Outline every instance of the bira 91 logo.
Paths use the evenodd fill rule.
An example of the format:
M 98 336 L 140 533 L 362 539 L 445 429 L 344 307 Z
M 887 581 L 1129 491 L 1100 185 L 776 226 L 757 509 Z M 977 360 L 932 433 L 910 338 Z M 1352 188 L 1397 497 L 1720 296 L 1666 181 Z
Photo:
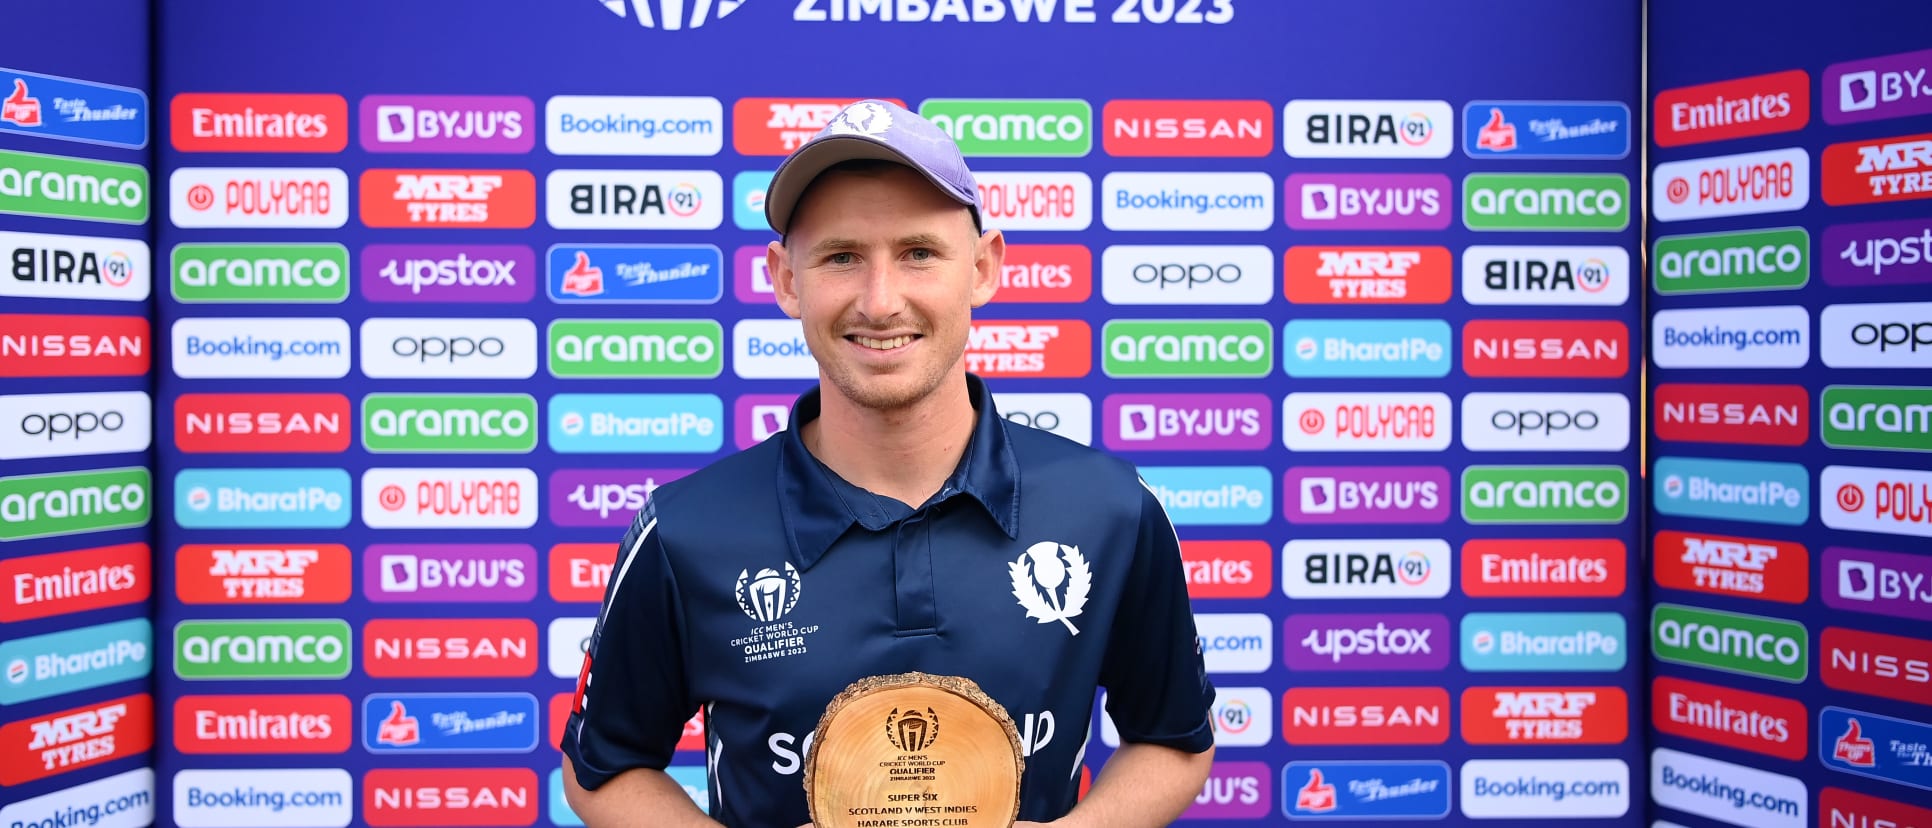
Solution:
M 143 316 L 121 316 L 0 314 L 0 378 L 123 376 L 144 376 L 150 369 L 152 335 L 149 321 Z
M 176 595 L 184 604 L 199 605 L 260 604 L 338 604 L 347 601 L 352 590 L 351 552 L 342 544 L 285 545 L 279 544 L 185 544 L 177 549 L 175 560 Z
M 1494 320 L 1474 319 L 1463 324 L 1462 370 L 1472 377 L 1519 377 L 1608 379 L 1623 377 L 1629 370 L 1629 331 L 1624 322 L 1613 320 Z
M 1284 625 L 1284 662 L 1290 671 L 1439 671 L 1447 665 L 1453 645 L 1447 618 L 1440 614 L 1297 614 L 1288 616 Z
M 1330 524 L 1413 524 L 1446 522 L 1451 491 L 1447 469 L 1438 466 L 1388 467 L 1325 467 L 1299 466 L 1289 469 L 1284 476 L 1283 500 L 1285 516 L 1291 523 Z
M 1268 101 L 1252 100 L 1110 100 L 1102 107 L 1103 149 L 1107 155 L 1117 157 L 1266 157 L 1273 149 L 1273 108 Z
M 1445 100 L 1324 100 L 1302 99 L 1288 101 L 1283 112 L 1284 151 L 1293 158 L 1443 158 L 1450 154 L 1456 144 L 1453 110 Z
M 1623 541 L 1612 539 L 1480 539 L 1467 541 L 1461 549 L 1460 566 L 1463 593 L 1476 598 L 1516 597 L 1615 597 L 1623 594 L 1626 584 L 1627 551 Z
M 11 623 L 142 602 L 149 597 L 152 587 L 150 548 L 147 543 L 129 543 L 41 555 L 24 556 L 0 560 L 0 588 L 6 591 L 0 600 L 0 622 Z
M 973 322 L 965 352 L 967 370 L 986 377 L 1028 378 L 1073 378 L 1086 376 L 1091 370 L 1092 334 L 1087 323 L 1078 319 L 1036 321 L 1022 320 L 985 320 Z
M 1665 90 L 1657 94 L 1654 105 L 1653 134 L 1657 146 L 1670 147 L 1801 130 L 1809 121 L 1810 77 L 1802 69 L 1774 73 Z
M 173 148 L 182 152 L 336 153 L 346 148 L 348 140 L 348 104 L 341 95 L 328 94 L 181 93 L 170 100 L 170 134 Z
M 1442 230 L 1450 225 L 1453 209 L 1453 189 L 1447 176 L 1439 174 L 1356 174 L 1294 173 L 1284 179 L 1285 223 L 1294 230 Z
M 1827 204 L 1835 206 L 1878 203 L 1932 198 L 1932 132 L 1911 135 L 1832 144 L 1824 150 L 1821 160 L 1822 171 L 1821 194 Z
M 27 298 L 63 298 L 139 302 L 147 300 L 152 288 L 151 248 L 141 240 L 0 231 L 0 253 L 10 278 L 0 277 L 0 296 Z
M 1282 419 L 1284 443 L 1292 451 L 1440 451 L 1447 447 L 1453 433 L 1453 408 L 1446 393 L 1363 393 L 1295 392 L 1284 397 Z
M 1599 686 L 1591 687 L 1470 687 L 1461 696 L 1461 736 L 1468 744 L 1519 745 L 1542 744 L 1622 744 L 1628 733 L 1628 700 L 1623 688 Z
M 1809 553 L 1801 543 L 1672 530 L 1656 532 L 1653 557 L 1656 583 L 1664 588 L 1801 605 L 1809 593 Z
M 552 171 L 545 180 L 546 222 L 558 229 L 713 230 L 723 224 L 726 193 L 721 175 L 711 170 L 615 170 L 569 169 Z
M 562 603 L 594 603 L 601 602 L 613 572 L 617 552 L 616 543 L 563 543 L 551 547 L 548 554 L 548 591 L 552 600 Z
M 1662 383 L 1654 391 L 1654 415 L 1652 421 L 1658 439 L 1666 441 L 1785 446 L 1802 446 L 1809 437 L 1809 396 L 1805 387 L 1797 385 L 1765 385 Z
M 1394 540 L 1290 540 L 1283 546 L 1283 591 L 1291 598 L 1321 599 L 1344 598 L 1440 598 L 1447 594 L 1450 586 L 1450 554 L 1447 542 L 1437 539 L 1402 539 Z
M 1320 688 L 1298 687 L 1288 689 L 1283 698 L 1283 738 L 1291 745 L 1439 745 L 1448 741 L 1450 699 L 1446 690 L 1438 687 L 1344 687 Z
M 180 395 L 175 402 L 174 425 L 176 447 L 186 453 L 338 453 L 348 450 L 349 401 L 342 394 L 314 393 L 273 394 L 208 394 L 192 393 Z
M 1827 606 L 1836 609 L 1870 613 L 1908 619 L 1919 622 L 1932 621 L 1932 559 L 1921 556 L 1833 546 L 1826 548 L 1823 563 L 1821 592 Z
M 1000 278 L 1000 287 L 992 301 L 1004 303 L 1074 303 L 1086 301 L 1091 295 L 1093 283 L 1093 265 L 1091 250 L 1086 245 L 1066 244 L 1014 244 L 1007 247 Z M 763 261 L 761 247 L 759 261 Z
M 1833 465 L 1825 467 L 1820 474 L 1820 519 L 1830 528 L 1932 538 L 1932 471 Z
M 1197 599 L 1212 598 L 1263 598 L 1273 591 L 1273 552 L 1267 543 L 1260 541 L 1237 540 L 1225 541 L 1185 540 L 1180 543 L 1184 570 L 1190 596 Z
M 352 708 L 347 696 L 319 693 L 315 695 L 184 695 L 176 701 L 173 712 L 174 749 L 185 754 L 341 754 L 349 750 L 353 742 Z
M 731 121 L 733 125 L 733 147 L 741 156 L 786 156 L 820 131 L 844 107 L 859 100 L 850 98 L 741 98 L 734 103 Z M 896 99 L 882 99 L 903 107 L 903 101 Z
M 539 497 L 536 474 L 528 468 L 373 468 L 364 472 L 361 482 L 361 510 L 364 524 L 372 528 L 528 528 L 537 521 Z
M 360 219 L 365 226 L 404 228 L 491 228 L 520 229 L 532 226 L 535 217 L 536 191 L 535 178 L 527 170 L 397 169 L 373 169 L 360 174 Z
M 1292 246 L 1284 254 L 1284 296 L 1293 304 L 1443 304 L 1449 299 L 1452 285 L 1452 258 L 1447 248 L 1436 246 L 1400 247 L 1370 246 L 1341 247 Z
M 145 754 L 152 746 L 154 729 L 152 698 L 144 692 L 12 722 L 0 728 L 0 749 L 8 759 L 0 764 L 0 784 L 15 786 L 117 759 Z
M 206 167 L 180 167 L 170 174 L 170 222 L 182 228 L 340 228 L 347 222 L 349 192 L 347 174 L 338 168 Z
M 1808 713 L 1802 701 L 1666 676 L 1658 676 L 1652 682 L 1651 721 L 1659 732 L 1794 761 L 1804 759 L 1808 745 Z
M 1828 626 L 1821 634 L 1819 645 L 1824 654 L 1820 675 L 1825 685 L 1834 689 L 1922 704 L 1932 690 L 1932 641 Z
M 374 619 L 366 623 L 363 633 L 365 673 L 375 678 L 496 677 L 512 678 L 533 676 L 537 667 L 537 626 L 532 620 L 517 618 L 466 618 L 462 619 Z
M 532 546 L 518 544 L 422 545 L 372 544 L 363 552 L 363 594 L 373 602 L 527 602 L 536 595 L 536 552 Z
M 1803 148 L 1790 148 L 1662 163 L 1653 170 L 1650 205 L 1653 217 L 1660 222 L 1797 211 L 1809 204 L 1810 157 Z M 1829 171 L 1826 186 L 1830 186 Z
M 1507 305 L 1621 306 L 1627 301 L 1632 281 L 1628 250 L 1612 246 L 1472 246 L 1465 249 L 1462 258 L 1462 295 L 1470 304 Z
M 429 769 L 371 769 L 363 779 L 362 815 L 373 828 L 468 828 L 472 826 L 532 826 L 538 816 L 539 781 L 535 772 L 527 768 L 485 768 Z

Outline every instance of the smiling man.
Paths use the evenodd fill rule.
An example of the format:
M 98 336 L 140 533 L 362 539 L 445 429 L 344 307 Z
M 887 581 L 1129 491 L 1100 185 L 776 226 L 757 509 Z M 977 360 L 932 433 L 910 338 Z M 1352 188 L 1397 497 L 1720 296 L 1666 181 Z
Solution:
M 984 382 L 964 370 L 972 309 L 988 303 L 999 286 L 1004 236 L 980 225 L 979 191 L 955 143 L 930 123 L 889 102 L 862 101 L 844 109 L 781 166 L 770 185 L 765 211 L 783 240 L 769 245 L 767 262 L 780 308 L 801 322 L 822 381 L 797 401 L 786 432 L 658 490 L 623 539 L 563 740 L 566 798 L 589 826 L 794 826 L 808 819 L 801 772 L 808 739 L 832 696 L 860 677 L 916 671 L 972 678 L 1020 724 L 1026 755 L 1019 823 L 1101 828 L 1168 825 L 1200 792 L 1212 763 L 1211 688 L 1199 651 L 1175 533 L 1158 500 L 1127 462 L 999 417 Z M 708 817 L 666 772 L 686 720 L 700 709 L 705 719 Z M 1098 687 L 1123 740 L 1083 802 L 1076 801 Z

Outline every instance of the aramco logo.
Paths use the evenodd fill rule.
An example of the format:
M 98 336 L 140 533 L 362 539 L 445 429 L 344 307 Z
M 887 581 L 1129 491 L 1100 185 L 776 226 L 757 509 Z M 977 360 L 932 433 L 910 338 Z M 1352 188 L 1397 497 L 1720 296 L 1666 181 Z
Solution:
M 713 20 L 727 16 L 751 0 L 596 0 L 619 18 L 633 17 L 641 27 L 668 30 L 693 29 L 698 28 Z

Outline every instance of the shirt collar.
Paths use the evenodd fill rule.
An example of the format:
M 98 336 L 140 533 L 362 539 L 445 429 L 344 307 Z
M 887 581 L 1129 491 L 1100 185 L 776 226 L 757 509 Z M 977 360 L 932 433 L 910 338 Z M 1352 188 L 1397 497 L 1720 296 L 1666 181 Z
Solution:
M 838 477 L 810 453 L 799 436 L 802 425 L 820 415 L 820 388 L 814 387 L 795 402 L 787 428 L 773 439 L 780 440 L 777 479 L 782 515 L 791 536 L 793 561 L 802 569 L 809 569 L 855 523 L 871 531 L 880 531 L 910 513 L 905 508 L 891 509 L 880 498 Z M 1017 538 L 1019 513 L 1019 472 L 1003 418 L 998 415 L 991 395 L 980 378 L 967 374 L 968 390 L 976 412 L 975 428 L 957 467 L 926 506 L 963 494 L 976 502 L 1009 538 Z

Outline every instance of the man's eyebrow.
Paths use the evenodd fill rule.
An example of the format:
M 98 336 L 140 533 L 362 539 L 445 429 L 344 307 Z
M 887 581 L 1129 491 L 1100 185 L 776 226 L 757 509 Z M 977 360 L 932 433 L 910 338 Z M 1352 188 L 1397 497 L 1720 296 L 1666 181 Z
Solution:
M 821 241 L 811 247 L 808 253 L 814 255 L 824 253 L 859 249 L 861 245 L 856 239 L 832 237 Z
M 897 239 L 896 245 L 900 247 L 924 247 L 944 249 L 948 247 L 943 238 L 936 234 L 930 233 L 919 233 Z

